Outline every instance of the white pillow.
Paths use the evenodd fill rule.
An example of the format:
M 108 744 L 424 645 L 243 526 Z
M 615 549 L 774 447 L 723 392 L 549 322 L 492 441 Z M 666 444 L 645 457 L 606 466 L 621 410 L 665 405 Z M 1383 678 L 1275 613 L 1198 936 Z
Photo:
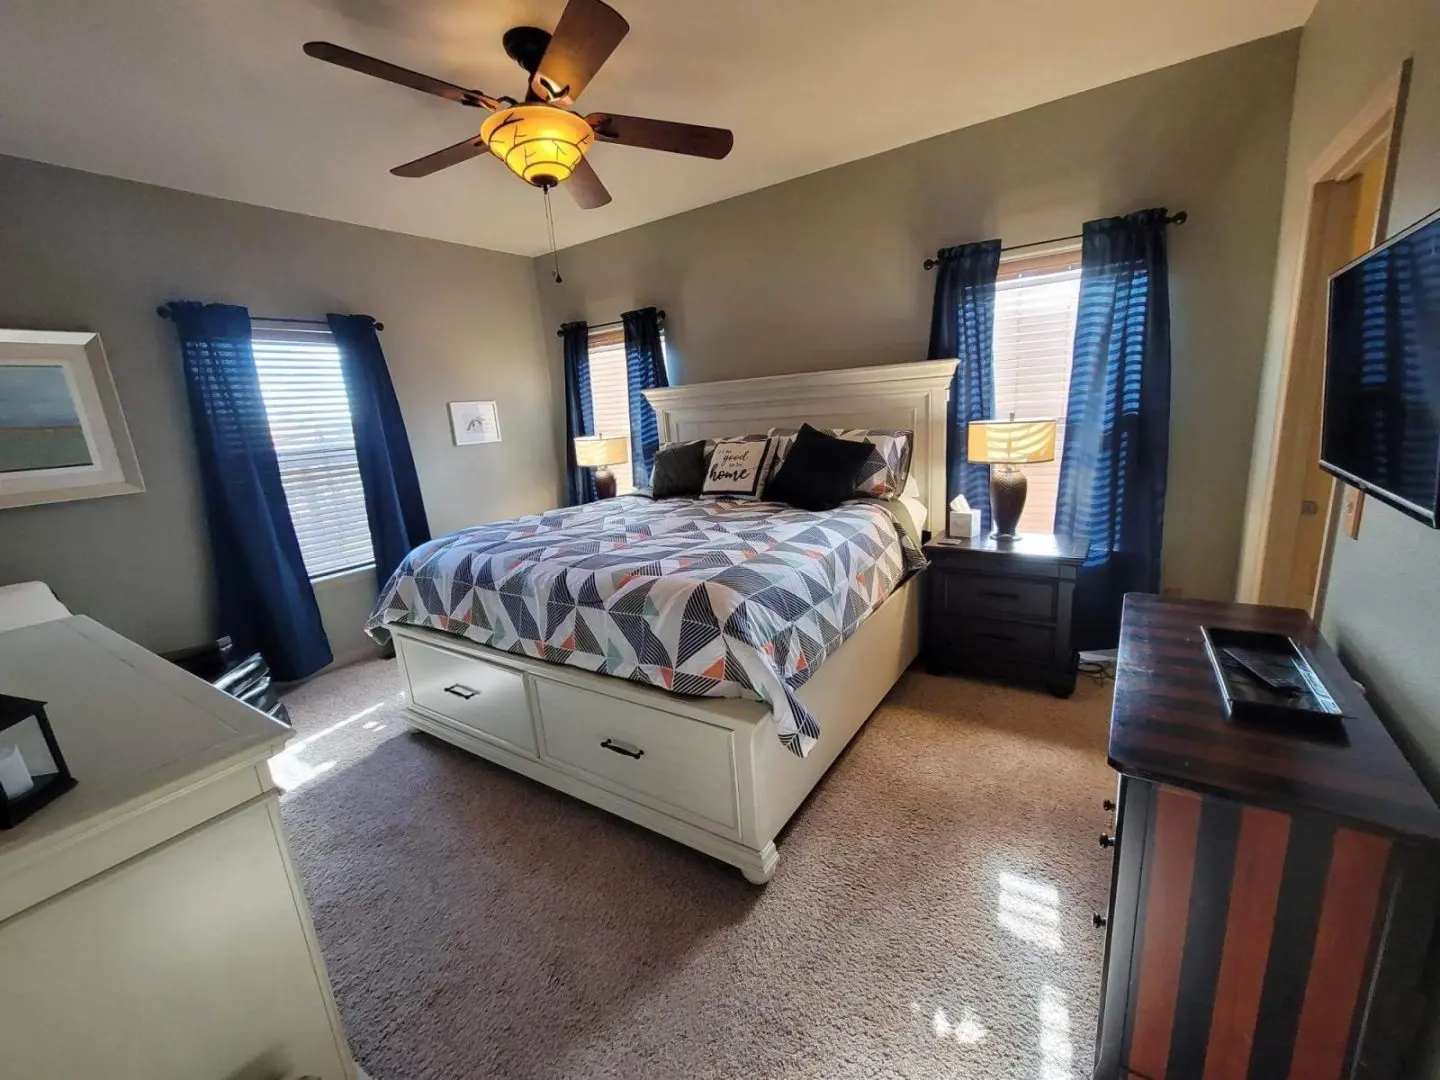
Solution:
M 928 520 L 928 510 L 916 478 L 912 473 L 907 479 L 899 500 L 909 512 L 917 530 L 923 530 Z
M 708 462 L 703 494 L 745 499 L 757 499 L 761 497 L 764 482 L 768 476 L 774 441 L 765 436 L 748 436 L 741 438 L 716 440 Z

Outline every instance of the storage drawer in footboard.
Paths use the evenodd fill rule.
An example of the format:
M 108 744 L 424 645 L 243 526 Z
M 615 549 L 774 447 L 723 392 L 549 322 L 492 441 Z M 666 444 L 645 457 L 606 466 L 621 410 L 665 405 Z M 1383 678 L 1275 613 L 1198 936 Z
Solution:
M 545 759 L 626 796 L 725 835 L 738 835 L 738 807 L 731 734 L 728 730 L 693 719 L 636 705 L 623 700 L 581 691 L 543 679 L 536 682 Z
M 522 673 L 434 645 L 396 636 L 397 648 L 402 651 L 413 704 L 438 714 L 475 735 L 532 757 L 538 756 L 536 736 Z

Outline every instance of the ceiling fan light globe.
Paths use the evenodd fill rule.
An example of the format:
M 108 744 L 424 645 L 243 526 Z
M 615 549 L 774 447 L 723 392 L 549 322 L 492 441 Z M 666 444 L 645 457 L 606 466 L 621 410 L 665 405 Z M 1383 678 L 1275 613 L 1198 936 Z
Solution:
M 480 133 L 490 150 L 517 175 L 534 186 L 545 187 L 564 182 L 580 164 L 585 152 L 594 141 L 594 132 L 581 116 L 547 105 L 527 104 L 499 110 L 486 119 Z

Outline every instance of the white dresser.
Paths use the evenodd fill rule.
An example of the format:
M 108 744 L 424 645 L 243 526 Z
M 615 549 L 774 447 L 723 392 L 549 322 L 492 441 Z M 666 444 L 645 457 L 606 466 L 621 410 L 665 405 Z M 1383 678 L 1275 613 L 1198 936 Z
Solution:
M 0 1076 L 122 1080 L 279 1080 L 302 1076 L 349 1080 L 355 1076 L 302 890 L 289 855 L 267 760 L 287 742 L 289 730 L 86 617 L 74 616 L 0 634 L 0 692 L 43 701 L 77 787 L 0 837 Z

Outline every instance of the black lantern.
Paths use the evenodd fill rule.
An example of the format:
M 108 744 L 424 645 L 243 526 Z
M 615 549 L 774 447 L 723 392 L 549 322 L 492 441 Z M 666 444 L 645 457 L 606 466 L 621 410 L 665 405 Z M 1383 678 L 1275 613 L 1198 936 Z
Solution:
M 65 762 L 44 709 L 44 702 L 0 694 L 0 829 L 11 828 L 77 784 Z

